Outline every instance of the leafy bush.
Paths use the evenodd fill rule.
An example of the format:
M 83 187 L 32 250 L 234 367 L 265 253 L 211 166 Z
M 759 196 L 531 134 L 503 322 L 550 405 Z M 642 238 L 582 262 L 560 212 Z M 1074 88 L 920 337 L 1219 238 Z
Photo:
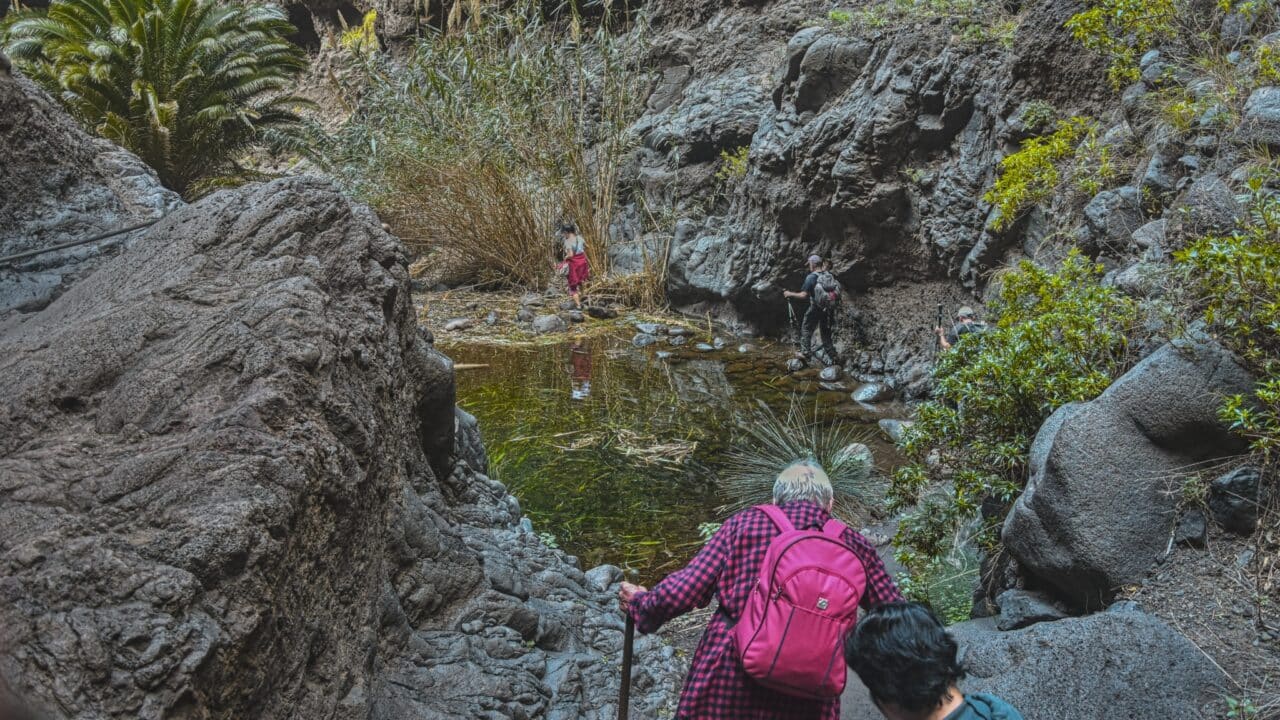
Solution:
M 563 219 L 575 220 L 585 241 L 594 279 L 608 275 L 608 225 L 612 219 L 619 165 L 633 140 L 626 130 L 641 106 L 635 89 L 643 84 L 627 61 L 630 48 L 609 31 L 607 19 L 594 33 L 565 38 L 543 23 L 538 6 L 526 4 L 481 20 L 471 15 L 465 31 L 423 38 L 409 57 L 395 64 L 379 55 L 365 59 L 361 102 L 350 119 L 324 151 L 326 164 L 359 195 L 384 214 L 396 233 L 418 249 L 432 255 L 432 265 L 450 281 L 544 287 L 557 252 L 552 228 Z
M 919 507 L 900 524 L 897 542 L 903 563 L 916 573 L 972 541 L 988 551 L 996 547 L 994 527 L 980 527 L 960 542 L 955 539 L 960 528 L 976 516 L 984 502 L 1007 509 L 1023 489 L 1029 445 L 1043 421 L 1062 404 L 1094 398 L 1131 365 L 1128 338 L 1140 319 L 1137 303 L 1100 283 L 1102 269 L 1073 251 L 1053 273 L 1027 262 L 999 277 L 998 295 L 990 306 L 991 324 L 986 332 L 963 334 L 954 348 L 940 356 L 934 371 L 934 398 L 917 408 L 917 421 L 906 433 L 901 446 L 909 462 L 895 473 L 888 496 L 894 508 Z M 947 491 L 929 493 L 944 485 L 948 481 Z
M 1098 124 L 1090 118 L 1077 116 L 1058 122 L 1053 133 L 1024 141 L 1020 150 L 1002 159 L 999 174 L 992 188 L 982 198 L 995 207 L 998 213 L 993 223 L 996 230 L 1008 227 L 1027 207 L 1049 199 L 1059 188 L 1061 180 L 1059 165 L 1068 159 L 1072 161 L 1070 177 L 1080 189 L 1093 194 L 1117 173 L 1111 162 L 1110 150 L 1098 142 Z
M 723 183 L 728 183 L 742 179 L 746 174 L 748 167 L 749 146 L 741 146 L 731 151 L 721 150 L 720 157 L 721 164 L 715 175 L 716 179 Z
M 205 0 L 54 0 L 43 17 L 27 12 L 9 26 L 4 45 L 18 67 L 64 105 L 69 112 L 95 133 L 128 148 L 155 169 L 164 185 L 184 194 L 195 184 L 236 170 L 235 162 L 250 150 L 263 147 L 298 148 L 301 142 L 299 111 L 310 103 L 288 92 L 307 63 L 305 52 L 284 39 L 295 31 L 278 7 L 263 5 L 242 6 Z
M 1197 301 L 1192 306 L 1251 367 L 1260 379 L 1253 397 L 1236 396 L 1228 398 L 1221 412 L 1223 420 L 1250 439 L 1254 450 L 1270 460 L 1280 448 L 1280 197 L 1267 186 L 1276 173 L 1255 173 L 1248 182 L 1249 212 L 1236 231 L 1227 236 L 1209 236 L 1200 239 L 1175 254 L 1175 260 L 1184 273 Z
M 1065 25 L 1075 39 L 1089 49 L 1102 53 L 1109 60 L 1108 79 L 1116 89 L 1139 79 L 1138 59 L 1148 50 L 1177 35 L 1178 14 L 1187 10 L 1174 0 L 1092 0 L 1088 9 L 1070 18 Z
M 1046 128 L 1057 116 L 1057 110 L 1050 102 L 1043 100 L 1034 100 L 1027 103 L 1020 114 L 1019 119 L 1023 126 L 1029 130 L 1036 131 Z
M 834 25 L 838 27 L 847 27 L 852 23 L 853 17 L 852 12 L 845 10 L 833 9 L 828 14 L 828 20 Z
M 952 552 L 949 557 L 932 559 L 913 571 L 899 574 L 896 579 L 900 590 L 906 598 L 927 604 L 947 625 L 970 619 L 974 591 L 978 583 L 980 564 L 976 554 L 971 551 Z

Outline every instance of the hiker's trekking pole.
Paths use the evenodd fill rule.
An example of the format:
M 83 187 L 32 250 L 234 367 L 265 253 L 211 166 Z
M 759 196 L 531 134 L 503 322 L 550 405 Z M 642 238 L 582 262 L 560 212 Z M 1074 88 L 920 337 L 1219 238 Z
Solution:
M 631 670 L 634 635 L 634 621 L 629 612 L 626 619 L 622 661 L 622 673 L 618 709 L 618 720 L 629 720 L 629 697 L 631 681 Z
M 789 298 L 785 300 L 787 306 L 790 326 L 794 334 L 798 337 L 801 331 L 798 325 L 796 314 L 795 315 L 793 304 Z
M 936 314 L 937 318 L 934 332 L 935 334 L 935 356 L 941 351 L 941 336 L 937 329 L 942 327 L 943 321 L 943 306 L 940 302 L 937 306 Z

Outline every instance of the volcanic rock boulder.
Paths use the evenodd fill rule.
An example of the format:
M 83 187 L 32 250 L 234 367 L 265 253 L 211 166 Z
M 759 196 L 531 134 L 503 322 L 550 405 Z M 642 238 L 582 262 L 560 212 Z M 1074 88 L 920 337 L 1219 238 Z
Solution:
M 3 153 L 0 175 L 0 256 L 7 256 L 88 238 L 158 218 L 181 202 L 177 195 L 161 186 L 154 173 L 134 155 L 109 142 L 88 136 L 49 96 L 22 77 L 0 71 L 0 149 Z M 46 305 L 73 280 L 89 271 L 103 250 L 138 234 L 105 242 L 52 252 L 0 267 L 0 328 L 14 310 L 35 310 Z
M 1038 433 L 1030 453 L 1030 478 L 1004 524 L 1003 542 L 1022 567 L 1076 606 L 1093 607 L 1106 603 L 1119 586 L 1139 580 L 1166 548 L 1173 528 L 1181 480 L 1189 467 L 1242 451 L 1242 441 L 1218 422 L 1217 413 L 1223 395 L 1246 392 L 1254 385 L 1251 376 L 1229 352 L 1210 340 L 1168 343 L 1138 364 L 1092 402 L 1065 405 L 1048 418 Z
M 0 337 L 0 585 L 0 679 L 52 718 L 260 717 L 265 718 L 606 717 L 616 692 L 620 618 L 607 593 L 587 589 L 584 574 L 520 525 L 518 503 L 484 473 L 483 451 L 472 420 L 454 413 L 452 368 L 414 321 L 404 249 L 366 208 L 354 206 L 325 182 L 301 177 L 221 192 L 173 212 L 129 248 Z M 651 715 L 674 698 L 677 680 L 653 642 L 642 642 L 637 712 Z
M 1089 616 L 1039 623 L 1025 629 L 1007 632 L 996 630 L 991 619 L 967 621 L 947 628 L 960 644 L 960 654 L 969 676 L 960 685 L 965 693 L 989 692 L 1009 702 L 1028 720 L 1081 720 L 1097 718 L 1176 718 L 1188 720 L 1207 716 L 1200 709 L 1215 697 L 1226 678 L 1194 644 L 1152 616 L 1132 610 L 1110 611 Z M 842 720 L 880 720 L 863 686 L 852 676 L 843 699 Z

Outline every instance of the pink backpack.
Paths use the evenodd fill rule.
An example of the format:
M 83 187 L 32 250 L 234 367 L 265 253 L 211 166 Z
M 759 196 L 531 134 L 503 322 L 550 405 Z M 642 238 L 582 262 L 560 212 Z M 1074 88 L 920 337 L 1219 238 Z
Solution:
M 815 699 L 838 698 L 846 684 L 846 667 L 842 652 L 844 636 L 855 626 L 859 604 L 867 582 L 862 562 L 840 538 L 847 526 L 831 518 L 821 531 L 798 531 L 776 505 L 761 505 L 756 508 L 765 512 L 781 532 L 770 543 L 760 570 L 758 582 L 732 631 L 745 672 L 759 683 L 786 694 Z

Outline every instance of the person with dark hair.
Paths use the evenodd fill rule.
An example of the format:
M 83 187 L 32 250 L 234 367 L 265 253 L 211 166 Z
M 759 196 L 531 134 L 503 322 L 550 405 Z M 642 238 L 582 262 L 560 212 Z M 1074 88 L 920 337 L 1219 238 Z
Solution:
M 575 305 L 581 310 L 580 294 L 582 286 L 589 277 L 589 265 L 585 249 L 585 241 L 577 232 L 576 226 L 571 222 L 567 222 L 560 225 L 559 232 L 562 241 L 563 259 L 558 267 L 566 271 L 566 277 L 569 293 Z
M 876 607 L 866 614 L 846 639 L 845 654 L 849 666 L 863 682 L 880 712 L 889 720 L 1023 720 L 1018 711 L 1002 700 L 989 694 L 963 694 L 957 686 L 966 673 L 957 658 L 958 645 L 932 611 L 920 603 L 895 602 Z

